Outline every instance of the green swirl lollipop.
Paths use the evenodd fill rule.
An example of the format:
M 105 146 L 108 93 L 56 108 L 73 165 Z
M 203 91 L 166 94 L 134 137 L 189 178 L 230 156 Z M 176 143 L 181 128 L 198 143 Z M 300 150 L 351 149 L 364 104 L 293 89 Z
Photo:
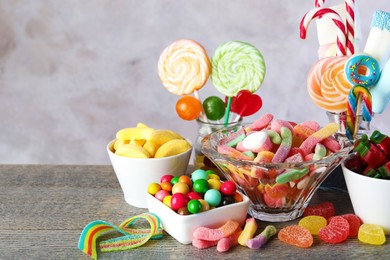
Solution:
M 233 97 L 241 90 L 245 89 L 250 91 L 253 93 L 259 89 L 264 79 L 266 70 L 264 58 L 257 48 L 250 44 L 238 41 L 230 41 L 218 47 L 215 52 L 212 58 L 212 68 L 210 77 L 213 84 L 219 92 L 229 97 Z

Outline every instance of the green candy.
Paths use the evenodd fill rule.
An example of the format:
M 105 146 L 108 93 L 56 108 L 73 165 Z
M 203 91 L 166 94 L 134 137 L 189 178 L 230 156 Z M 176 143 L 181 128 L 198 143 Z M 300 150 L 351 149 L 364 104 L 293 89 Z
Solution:
M 291 181 L 298 180 L 309 172 L 308 168 L 304 168 L 299 170 L 297 169 L 293 169 L 289 171 L 287 171 L 277 176 L 276 181 L 279 184 L 283 184 L 287 183 Z
M 209 120 L 218 120 L 222 118 L 225 114 L 225 105 L 224 101 L 220 98 L 216 96 L 210 96 L 203 101 L 203 108 L 206 115 Z
M 239 91 L 245 89 L 250 91 L 253 93 L 259 89 L 264 80 L 266 68 L 264 59 L 261 53 L 257 48 L 250 44 L 238 41 L 230 41 L 218 47 L 215 52 L 211 60 L 212 68 L 210 77 L 213 84 L 219 92 L 229 97 L 236 96 Z

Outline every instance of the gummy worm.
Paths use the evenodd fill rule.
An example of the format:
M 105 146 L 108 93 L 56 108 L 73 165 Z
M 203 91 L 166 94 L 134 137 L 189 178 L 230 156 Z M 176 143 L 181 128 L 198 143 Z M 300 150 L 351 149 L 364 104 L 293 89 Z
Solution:
M 194 238 L 210 241 L 214 241 L 222 239 L 222 238 L 227 237 L 233 234 L 239 226 L 239 225 L 238 221 L 228 220 L 225 224 L 220 227 L 216 229 L 213 229 L 205 227 L 199 227 L 194 230 L 193 235 Z
M 291 148 L 292 144 L 292 134 L 290 130 L 286 127 L 281 127 L 281 136 L 282 140 L 280 145 L 274 156 L 272 160 L 273 163 L 276 163 L 283 162 L 287 156 Z
M 277 233 L 277 230 L 275 226 L 271 225 L 267 225 L 263 231 L 260 234 L 253 238 L 247 241 L 246 244 L 249 248 L 254 249 L 258 249 L 262 247 L 266 244 L 269 239 Z

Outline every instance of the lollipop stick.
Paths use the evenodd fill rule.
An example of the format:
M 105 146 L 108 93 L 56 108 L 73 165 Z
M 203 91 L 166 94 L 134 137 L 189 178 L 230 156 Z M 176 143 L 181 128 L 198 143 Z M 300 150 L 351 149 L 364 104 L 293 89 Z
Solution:
M 362 95 L 359 93 L 356 98 L 356 115 L 355 124 L 353 132 L 353 138 L 354 140 L 358 132 L 361 120 L 361 107 Z
M 201 114 L 200 116 L 202 121 L 208 123 L 208 120 L 206 116 L 202 105 L 202 109 Z M 196 90 L 193 92 L 196 99 L 198 99 L 201 103 L 201 101 L 199 97 L 198 91 Z
M 232 97 L 228 97 L 228 101 L 226 109 L 225 118 L 225 127 L 227 126 L 229 122 L 230 112 L 232 100 Z
M 248 105 L 246 102 L 242 108 L 241 108 L 236 117 L 234 121 L 235 122 L 236 122 L 240 119 L 241 115 L 242 114 L 243 114 Z

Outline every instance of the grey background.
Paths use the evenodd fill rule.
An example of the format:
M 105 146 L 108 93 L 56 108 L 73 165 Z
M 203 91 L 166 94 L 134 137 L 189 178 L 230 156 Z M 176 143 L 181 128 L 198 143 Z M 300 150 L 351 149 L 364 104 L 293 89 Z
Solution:
M 242 0 L 238 1 L 226 0 L 126 0 L 53 1 L 47 0 L 26 1 L 0 0 L 0 163 L 87 164 L 109 164 L 106 145 L 114 137 L 117 130 L 143 122 L 155 128 L 170 128 L 191 139 L 195 139 L 197 126 L 195 121 L 184 121 L 177 117 L 174 107 L 178 97 L 166 91 L 160 82 L 157 72 L 157 63 L 160 54 L 165 47 L 177 39 L 190 38 L 202 43 L 210 56 L 219 45 L 231 40 L 240 40 L 253 44 L 263 53 L 267 67 L 266 79 L 258 93 L 263 99 L 263 109 L 253 116 L 244 119 L 250 123 L 262 114 L 270 112 L 278 118 L 296 121 L 317 120 L 323 124 L 327 122 L 326 114 L 312 102 L 306 90 L 306 76 L 313 63 L 317 61 L 317 37 L 314 22 L 309 28 L 307 40 L 299 39 L 299 23 L 304 14 L 314 7 L 314 0 Z M 368 35 L 371 18 L 376 10 L 390 11 L 389 0 L 359 0 L 361 18 L 363 47 Z M 389 108 L 382 115 L 375 115 L 372 126 L 390 134 Z M 201 99 L 211 95 L 220 95 L 209 81 L 199 92 Z M 336 0 L 326 2 L 327 6 L 344 3 Z

